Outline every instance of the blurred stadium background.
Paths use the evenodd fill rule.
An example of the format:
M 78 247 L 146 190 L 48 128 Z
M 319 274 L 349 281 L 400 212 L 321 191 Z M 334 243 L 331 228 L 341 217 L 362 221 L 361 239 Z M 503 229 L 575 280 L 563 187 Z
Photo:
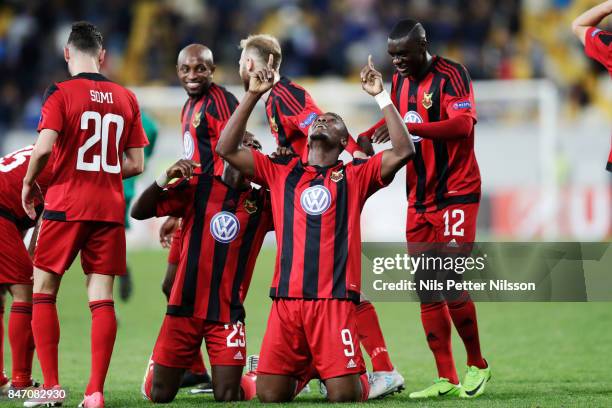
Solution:
M 388 81 L 393 70 L 386 52 L 386 33 L 399 18 L 412 17 L 425 23 L 432 51 L 465 64 L 474 79 L 479 122 L 476 131 L 476 149 L 483 179 L 483 197 L 479 221 L 479 240 L 604 240 L 612 234 L 612 177 L 604 170 L 612 128 L 612 83 L 604 69 L 586 58 L 570 30 L 571 19 L 596 2 L 560 0 L 441 0 L 387 1 L 363 0 L 260 0 L 256 1 L 194 0 L 139 1 L 3 0 L 0 5 L 0 152 L 4 154 L 35 140 L 42 95 L 51 82 L 67 78 L 62 52 L 72 21 L 85 19 L 96 23 L 105 36 L 107 60 L 102 73 L 135 90 L 143 109 L 155 119 L 160 129 L 157 148 L 137 186 L 144 188 L 162 169 L 180 156 L 183 148 L 178 114 L 187 96 L 176 81 L 175 66 L 178 50 L 192 42 L 201 42 L 213 49 L 217 66 L 215 82 L 229 87 L 240 100 L 243 92 L 238 82 L 239 40 L 250 33 L 267 32 L 280 38 L 283 46 L 282 72 L 307 88 L 324 110 L 336 111 L 343 116 L 354 136 L 379 118 L 378 108 L 361 90 L 356 78 L 369 53 Z M 363 216 L 364 240 L 399 241 L 404 240 L 405 197 L 402 174 L 398 176 L 390 188 L 377 193 L 368 203 Z M 156 223 L 136 223 L 128 238 L 130 247 L 157 246 Z M 274 148 L 261 105 L 248 126 L 262 141 L 267 152 Z

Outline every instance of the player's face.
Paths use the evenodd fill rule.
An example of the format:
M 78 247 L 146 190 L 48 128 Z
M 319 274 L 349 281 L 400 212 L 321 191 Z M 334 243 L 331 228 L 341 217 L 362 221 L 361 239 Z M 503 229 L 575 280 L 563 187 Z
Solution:
M 252 65 L 252 61 L 247 54 L 246 49 L 243 49 L 239 62 L 239 74 L 244 86 L 245 91 L 248 90 L 249 80 L 249 65 Z
M 245 134 L 243 138 L 242 145 L 247 148 L 253 148 L 257 150 L 261 150 L 261 145 L 260 143 L 251 132 L 245 130 Z
M 190 97 L 197 97 L 202 95 L 208 88 L 211 84 L 215 67 L 211 62 L 207 60 L 201 55 L 188 55 L 180 60 L 177 66 L 177 74 L 180 82 L 187 93 Z
M 331 144 L 343 147 L 346 145 L 347 139 L 347 131 L 344 123 L 338 115 L 331 113 L 325 113 L 318 116 L 309 129 L 309 141 L 322 140 L 327 141 Z
M 427 61 L 426 52 L 426 40 L 418 39 L 402 38 L 404 39 L 388 39 L 388 54 L 391 56 L 393 64 L 399 73 L 404 77 L 418 75 L 422 70 Z

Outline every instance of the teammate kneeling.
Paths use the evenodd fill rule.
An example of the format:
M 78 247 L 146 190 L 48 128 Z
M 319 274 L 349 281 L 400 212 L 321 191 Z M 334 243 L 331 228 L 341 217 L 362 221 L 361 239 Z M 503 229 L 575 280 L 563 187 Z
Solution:
M 186 369 L 190 368 L 198 355 L 201 343 L 204 338 L 212 369 L 213 393 L 217 401 L 236 401 L 254 398 L 255 392 L 254 382 L 249 379 L 241 380 L 246 358 L 246 346 L 244 322 L 245 312 L 243 305 L 257 257 L 265 235 L 272 227 L 269 193 L 263 189 L 254 189 L 237 170 L 226 164 L 222 177 L 193 173 L 198 164 L 190 160 L 179 160 L 142 194 L 134 205 L 131 214 L 136 220 L 169 215 L 182 218 L 181 233 L 181 255 L 166 314 L 146 372 L 142 388 L 143 395 L 154 402 L 163 403 L 172 401 L 175 397 Z M 243 132 L 245 146 L 259 146 L 250 133 Z M 177 182 L 168 186 L 168 180 L 182 178 Z
M 319 115 L 310 127 L 308 139 L 309 149 L 307 161 L 297 157 L 270 158 L 255 150 L 241 147 L 240 142 L 249 117 L 261 96 L 273 86 L 278 64 L 271 53 L 267 66 L 251 73 L 247 93 L 228 122 L 217 145 L 217 153 L 247 176 L 270 190 L 278 249 L 275 272 L 270 293 L 273 301 L 257 370 L 257 395 L 261 402 L 289 402 L 312 377 L 321 377 L 327 388 L 327 398 L 333 402 L 361 401 L 368 398 L 369 385 L 357 337 L 356 306 L 359 302 L 361 278 L 360 252 L 361 248 L 360 213 L 368 197 L 391 181 L 396 173 L 414 154 L 414 147 L 407 129 L 383 87 L 381 74 L 374 69 L 371 59 L 361 73 L 362 87 L 367 93 L 376 97 L 388 123 L 392 147 L 366 160 L 356 159 L 346 165 L 338 158 L 347 143 L 349 135 L 345 124 L 337 114 L 329 113 Z

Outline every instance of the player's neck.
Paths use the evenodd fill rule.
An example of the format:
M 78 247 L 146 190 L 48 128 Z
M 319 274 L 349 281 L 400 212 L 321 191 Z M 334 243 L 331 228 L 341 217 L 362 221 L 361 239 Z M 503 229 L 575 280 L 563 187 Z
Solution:
M 73 63 L 70 68 L 70 72 L 73 77 L 82 73 L 99 73 L 99 69 L 98 65 L 96 61 L 88 58 L 89 59 L 79 59 Z
M 339 152 L 335 149 L 330 149 L 325 143 L 318 141 L 312 141 L 309 147 L 308 160 L 308 165 L 315 166 L 327 167 L 332 166 L 336 164 L 339 158 Z

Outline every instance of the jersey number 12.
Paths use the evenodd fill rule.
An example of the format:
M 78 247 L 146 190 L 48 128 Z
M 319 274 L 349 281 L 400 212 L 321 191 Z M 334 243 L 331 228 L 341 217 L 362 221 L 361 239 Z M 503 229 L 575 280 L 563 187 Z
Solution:
M 92 111 L 85 111 L 81 117 L 81 130 L 88 130 L 93 121 L 93 128 L 94 132 L 78 150 L 76 169 L 80 170 L 100 172 L 101 168 L 104 172 L 116 174 L 121 172 L 121 162 L 117 152 L 116 164 L 112 165 L 108 164 L 108 151 L 110 124 L 114 123 L 116 127 L 114 140 L 115 144 L 115 151 L 118 152 L 119 143 L 124 127 L 124 120 L 122 116 L 110 113 L 108 113 L 103 116 L 98 112 Z M 101 155 L 94 154 L 90 162 L 85 161 L 85 153 L 101 140 Z

